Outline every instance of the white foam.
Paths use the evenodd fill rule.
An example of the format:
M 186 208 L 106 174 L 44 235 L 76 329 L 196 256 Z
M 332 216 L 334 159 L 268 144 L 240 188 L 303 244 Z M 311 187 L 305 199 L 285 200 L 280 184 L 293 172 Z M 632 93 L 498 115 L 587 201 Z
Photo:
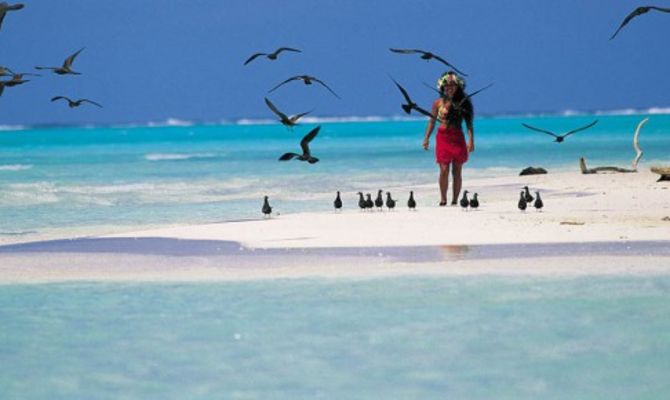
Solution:
M 149 161 L 156 161 L 179 160 L 184 160 L 202 158 L 212 158 L 218 155 L 214 153 L 149 153 L 144 156 L 145 159 Z
M 34 165 L 26 164 L 9 164 L 7 165 L 0 165 L 0 171 L 19 171 L 31 169 Z
M 185 120 L 183 120 L 175 118 L 168 118 L 167 120 L 160 122 L 149 122 L 148 121 L 147 126 L 152 127 L 160 127 L 171 126 L 184 127 L 193 126 L 194 124 L 193 122 Z
M 27 127 L 23 125 L 0 125 L 0 131 L 18 131 L 27 129 Z

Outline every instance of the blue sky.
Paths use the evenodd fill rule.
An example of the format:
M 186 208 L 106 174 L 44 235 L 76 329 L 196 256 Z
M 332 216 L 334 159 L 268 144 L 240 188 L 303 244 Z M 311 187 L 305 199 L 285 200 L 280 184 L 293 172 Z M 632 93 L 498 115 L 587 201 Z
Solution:
M 60 65 L 69 54 L 86 46 L 73 65 L 82 76 L 62 76 L 46 73 L 21 86 L 6 89 L 0 100 L 0 124 L 42 124 L 125 123 L 178 119 L 213 122 L 243 118 L 273 118 L 263 101 L 265 95 L 289 114 L 315 109 L 315 116 L 400 116 L 400 95 L 389 78 L 389 74 L 402 83 L 419 103 L 429 106 L 434 94 L 421 83 L 433 83 L 445 69 L 440 63 L 388 52 L 389 47 L 426 49 L 440 55 L 469 74 L 468 87 L 473 90 L 494 81 L 495 86 L 475 98 L 476 112 L 489 114 L 571 110 L 598 110 L 670 106 L 670 54 L 667 39 L 670 35 L 670 14 L 648 13 L 632 21 L 613 42 L 608 40 L 627 13 L 640 4 L 632 1 L 590 0 L 422 1 L 402 2 L 347 0 L 332 1 L 182 0 L 142 1 L 40 0 L 26 3 L 25 9 L 7 14 L 0 32 L 0 64 L 22 72 L 32 72 L 35 65 Z M 268 95 L 266 91 L 289 77 L 305 73 L 319 77 L 343 98 L 338 100 L 322 88 L 293 82 Z M 302 48 L 303 54 L 284 54 L 274 63 L 260 58 L 245 67 L 241 64 L 254 52 L 270 52 L 281 45 Z M 106 106 L 69 109 L 65 103 L 52 103 L 48 100 L 55 95 L 90 98 Z M 670 7 L 668 0 L 654 4 Z

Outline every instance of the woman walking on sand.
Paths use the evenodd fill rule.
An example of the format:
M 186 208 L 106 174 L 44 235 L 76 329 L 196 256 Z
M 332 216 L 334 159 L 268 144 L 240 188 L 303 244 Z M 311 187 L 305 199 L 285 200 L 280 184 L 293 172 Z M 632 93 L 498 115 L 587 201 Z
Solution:
M 439 185 L 441 198 L 439 205 L 444 207 L 447 203 L 447 193 L 450 167 L 453 179 L 451 205 L 456 205 L 462 184 L 462 166 L 468 159 L 469 153 L 474 151 L 474 142 L 473 119 L 474 115 L 473 106 L 469 98 L 464 94 L 465 84 L 464 80 L 451 70 L 441 76 L 436 83 L 440 93 L 440 98 L 433 103 L 432 110 L 432 115 L 436 116 L 439 124 L 436 136 L 436 145 L 435 150 L 436 162 L 439 166 Z M 423 144 L 425 150 L 429 149 L 430 138 L 435 124 L 435 118 L 431 118 L 426 129 Z M 467 145 L 461 125 L 465 119 L 468 137 Z

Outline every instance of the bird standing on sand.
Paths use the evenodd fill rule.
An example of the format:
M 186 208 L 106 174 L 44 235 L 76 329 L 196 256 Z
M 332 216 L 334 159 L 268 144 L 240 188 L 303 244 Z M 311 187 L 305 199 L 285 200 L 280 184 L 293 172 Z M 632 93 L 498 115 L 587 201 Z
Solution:
M 382 190 L 378 190 L 378 194 L 374 202 L 375 208 L 376 206 L 378 210 L 381 211 L 384 204 L 383 198 L 382 195 L 383 191 Z
M 477 209 L 479 205 L 478 197 L 478 193 L 474 193 L 473 197 L 470 201 L 470 204 L 469 204 L 472 209 Z
M 366 208 L 366 202 L 365 200 L 362 192 L 358 192 L 359 198 L 358 205 L 361 210 L 365 210 Z
M 336 97 L 339 99 L 341 98 L 329 87 L 322 81 L 315 77 L 306 75 L 299 75 L 290 78 L 282 82 L 271 89 L 268 93 L 272 92 L 281 86 L 291 81 L 296 80 L 302 80 L 305 85 L 311 85 L 314 81 L 322 85 Z
M 53 70 L 54 73 L 61 75 L 72 74 L 76 75 L 80 75 L 81 73 L 73 71 L 71 68 L 73 63 L 75 59 L 85 48 L 82 48 L 76 52 L 65 59 L 64 64 L 60 67 L 46 67 L 38 66 L 34 69 L 43 70 Z
M 8 11 L 15 11 L 24 8 L 24 4 L 20 3 L 10 5 L 6 2 L 0 2 L 0 28 L 2 27 L 2 23 Z
M 416 209 L 416 200 L 415 202 L 413 191 L 410 191 L 410 196 L 408 200 L 407 205 L 410 211 L 412 211 Z
M 546 130 L 541 129 L 522 123 L 523 126 L 527 128 L 532 130 L 550 135 L 555 137 L 555 142 L 560 143 L 564 141 L 565 137 L 580 131 L 585 130 L 595 125 L 599 121 L 595 119 L 595 121 L 587 125 L 570 131 L 561 135 L 558 135 L 553 132 Z
M 270 217 L 270 215 L 272 212 L 272 208 L 269 203 L 268 198 L 268 196 L 264 196 L 264 202 L 262 208 L 262 212 L 266 217 Z
M 334 201 L 334 207 L 336 211 L 337 211 L 341 210 L 342 206 L 342 202 L 339 191 L 337 191 L 336 199 Z
M 531 203 L 534 199 L 532 195 L 530 194 L 528 186 L 525 186 L 523 187 L 524 191 L 524 199 L 526 202 L 527 203 Z
M 670 13 L 670 8 L 664 8 L 653 6 L 640 6 L 635 9 L 629 14 L 625 18 L 616 31 L 610 38 L 609 40 L 614 39 L 622 28 L 626 25 L 634 18 L 638 16 L 646 13 L 652 10 L 660 11 L 661 12 Z
M 245 66 L 255 59 L 260 56 L 265 56 L 267 59 L 272 60 L 276 60 L 279 54 L 284 51 L 299 52 L 301 52 L 301 50 L 293 48 L 287 47 L 280 47 L 272 53 L 256 53 L 249 57 L 244 63 Z
M 66 100 L 68 103 L 69 108 L 75 108 L 80 106 L 84 103 L 89 103 L 94 105 L 100 108 L 104 107 L 100 104 L 91 100 L 87 99 L 83 99 L 73 100 L 65 96 L 56 96 L 51 99 L 51 103 L 52 102 L 62 99 Z
M 521 211 L 525 211 L 527 206 L 526 199 L 525 201 L 524 191 L 521 191 L 520 193 L 520 197 L 518 203 L 518 207 Z
M 309 148 L 309 144 L 316 136 L 320 129 L 319 125 L 304 136 L 300 143 L 301 149 L 302 147 L 303 154 L 291 153 L 291 152 L 283 154 L 279 159 L 279 161 L 286 161 L 290 160 L 294 158 L 301 161 L 306 161 L 311 164 L 313 164 L 319 161 L 319 159 L 312 156 Z
M 366 195 L 366 199 L 365 204 L 366 208 L 372 210 L 374 206 L 373 200 L 371 198 L 371 194 L 369 193 L 367 194 Z
M 270 109 L 274 113 L 278 116 L 281 123 L 288 128 L 292 128 L 293 126 L 297 125 L 297 121 L 302 117 L 310 113 L 311 111 L 306 112 L 294 115 L 289 117 L 285 114 L 280 111 L 268 98 L 264 98 L 266 104 Z
M 460 206 L 466 211 L 469 205 L 469 201 L 467 197 L 468 192 L 469 191 L 465 190 L 462 197 L 460 201 Z
M 543 202 L 540 196 L 540 193 L 536 191 L 536 199 L 534 203 L 534 207 L 539 211 L 543 208 Z
M 390 192 L 386 192 L 387 197 L 386 200 L 386 205 L 389 210 L 393 210 L 395 208 L 396 202 L 396 201 L 392 199 L 391 194 Z
M 421 54 L 421 58 L 427 61 L 434 59 L 438 61 L 451 68 L 460 74 L 464 76 L 469 76 L 461 71 L 451 64 L 444 59 L 430 52 L 417 49 L 398 49 L 390 48 L 389 50 L 395 53 L 404 54 Z

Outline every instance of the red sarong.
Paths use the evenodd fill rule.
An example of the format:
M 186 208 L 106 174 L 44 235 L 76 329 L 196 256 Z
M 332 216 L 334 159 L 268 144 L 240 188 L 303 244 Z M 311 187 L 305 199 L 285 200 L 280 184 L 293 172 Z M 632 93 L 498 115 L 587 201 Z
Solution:
M 468 159 L 468 153 L 466 143 L 463 132 L 461 128 L 449 127 L 442 125 L 438 129 L 436 137 L 436 146 L 435 150 L 436 158 L 436 163 L 441 164 L 447 164 L 453 162 L 457 164 L 464 164 Z

